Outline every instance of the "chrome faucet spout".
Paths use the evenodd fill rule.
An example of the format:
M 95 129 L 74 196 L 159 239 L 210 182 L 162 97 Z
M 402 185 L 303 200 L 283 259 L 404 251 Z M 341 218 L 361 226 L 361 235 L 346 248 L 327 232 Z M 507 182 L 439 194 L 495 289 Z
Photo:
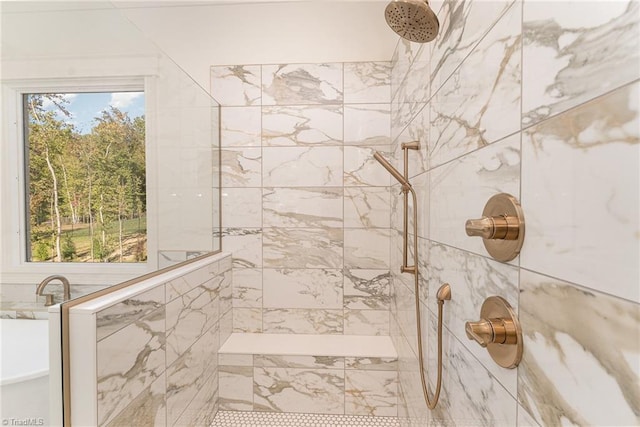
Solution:
M 70 300 L 70 283 L 67 278 L 61 275 L 51 275 L 42 280 L 36 289 L 36 295 L 41 296 L 45 296 L 46 298 L 45 306 L 50 306 L 54 304 L 53 298 L 53 294 L 43 294 L 44 289 L 51 281 L 58 280 L 62 283 L 63 287 L 63 301 Z

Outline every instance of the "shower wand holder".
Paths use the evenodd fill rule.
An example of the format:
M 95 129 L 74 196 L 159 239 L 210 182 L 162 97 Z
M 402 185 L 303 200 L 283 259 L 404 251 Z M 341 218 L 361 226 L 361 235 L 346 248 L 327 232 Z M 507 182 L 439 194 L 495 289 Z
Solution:
M 482 237 L 485 248 L 492 257 L 499 261 L 505 262 L 514 259 L 520 252 L 524 241 L 525 229 L 525 224 L 523 211 L 519 202 L 516 198 L 506 193 L 500 193 L 490 198 L 485 206 L 482 218 L 467 220 L 465 226 L 466 235 Z

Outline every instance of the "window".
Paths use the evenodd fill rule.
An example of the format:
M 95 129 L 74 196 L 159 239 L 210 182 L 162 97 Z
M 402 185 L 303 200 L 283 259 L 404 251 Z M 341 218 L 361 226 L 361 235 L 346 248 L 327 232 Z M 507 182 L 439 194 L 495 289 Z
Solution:
M 144 262 L 147 258 L 145 135 L 144 91 L 85 93 L 22 93 L 25 158 L 25 245 L 27 262 L 102 262 L 133 263 Z

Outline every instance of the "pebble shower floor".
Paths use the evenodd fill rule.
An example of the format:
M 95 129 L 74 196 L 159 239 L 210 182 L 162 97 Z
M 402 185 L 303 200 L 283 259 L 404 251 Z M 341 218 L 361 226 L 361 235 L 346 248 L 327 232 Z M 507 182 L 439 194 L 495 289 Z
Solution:
M 397 418 L 389 417 L 314 414 L 300 413 L 280 413 L 258 412 L 220 411 L 216 414 L 211 427 L 399 427 L 400 425 Z

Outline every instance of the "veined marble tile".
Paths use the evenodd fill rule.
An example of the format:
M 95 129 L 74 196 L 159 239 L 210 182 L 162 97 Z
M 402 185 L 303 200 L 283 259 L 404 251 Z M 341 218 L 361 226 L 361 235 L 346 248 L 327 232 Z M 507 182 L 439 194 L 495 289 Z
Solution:
M 263 278 L 262 269 L 239 268 L 233 270 L 232 297 L 233 295 L 233 307 L 242 308 L 262 308 Z
M 344 229 L 344 259 L 345 267 L 350 268 L 372 269 L 381 268 L 389 268 L 390 260 L 390 247 L 389 243 L 390 231 L 387 229 Z
M 221 175 L 221 183 L 223 188 L 234 187 L 260 187 L 262 184 L 262 159 L 261 148 L 250 148 L 227 148 L 221 150 L 222 162 Z
M 97 343 L 97 363 L 96 370 L 98 387 L 97 392 L 98 400 L 97 405 L 99 425 L 106 425 L 142 392 L 161 376 L 165 368 L 165 308 L 162 307 L 102 340 Z
M 389 228 L 390 224 L 390 187 L 344 187 L 344 226 L 351 228 Z
M 264 228 L 264 234 L 262 251 L 264 255 L 264 266 L 275 268 L 343 268 L 343 248 L 344 234 L 342 228 L 291 229 L 285 228 Z
M 344 400 L 345 375 L 344 370 L 322 369 L 263 368 L 255 367 L 254 372 L 254 410 L 263 411 L 292 412 L 338 414 L 343 414 L 345 409 Z
M 431 109 L 431 128 L 430 164 L 435 166 L 487 145 L 518 131 L 520 127 L 521 79 L 521 3 L 517 1 L 465 59 L 462 64 L 433 97 L 430 103 Z
M 219 312 L 221 316 L 231 310 L 233 306 L 233 273 L 230 269 L 223 274 L 223 279 L 218 289 L 218 298 Z M 238 270 L 244 270 L 239 268 Z
M 349 370 L 372 371 L 390 371 L 397 372 L 398 366 L 398 358 L 362 357 L 345 357 L 345 369 Z
M 311 188 L 263 188 L 263 197 L 262 202 L 264 223 L 265 227 L 300 227 L 305 228 L 328 227 L 341 227 L 343 223 L 343 188 L 309 187 Z
M 235 354 L 219 353 L 218 356 L 219 365 L 240 366 L 253 366 L 253 354 Z
M 389 310 L 367 310 L 345 309 L 344 312 L 344 335 L 366 335 L 370 336 L 389 335 Z
M 219 318 L 218 295 L 217 291 L 212 291 L 199 287 L 166 304 L 166 362 L 169 366 L 197 340 L 217 323 Z
M 390 142 L 390 119 L 390 104 L 359 104 L 357 105 L 346 105 L 344 108 L 344 145 L 358 145 L 367 146 L 382 145 L 387 146 Z
M 640 425 L 640 305 L 583 288 L 575 287 L 565 282 L 522 270 L 521 275 L 520 316 L 524 338 L 524 350 L 523 359 L 518 369 L 518 397 L 522 405 L 540 425 L 557 425 L 563 423 L 578 425 Z
M 166 380 L 164 372 L 162 375 L 130 402 L 128 406 L 112 419 L 107 426 L 112 427 L 149 426 L 155 426 L 162 427 L 166 426 L 166 409 L 165 400 Z
M 263 308 L 310 308 L 315 309 L 330 308 L 337 309 L 342 308 L 343 292 L 343 277 L 341 269 L 264 269 L 264 288 L 263 293 L 264 297 Z
M 262 229 L 256 228 L 230 228 L 223 230 L 222 234 L 223 246 L 225 250 L 233 254 L 233 264 L 235 268 L 249 268 L 262 267 L 262 244 L 263 236 Z
M 260 105 L 261 101 L 261 65 L 238 65 L 236 66 L 215 66 L 211 67 L 211 85 L 213 97 L 223 106 L 235 106 Z
M 206 387 L 208 382 L 216 380 L 215 373 L 218 369 L 217 358 L 212 356 L 212 349 L 219 349 L 219 334 L 217 328 L 211 328 L 182 355 L 174 363 L 167 367 L 167 392 L 166 396 L 168 425 L 174 425 L 184 411 L 203 387 Z
M 640 303 L 640 273 L 638 267 L 640 256 L 639 212 L 640 176 L 640 127 L 639 104 L 640 83 L 633 83 L 533 127 L 523 133 L 522 201 L 527 221 L 526 236 L 520 259 L 523 267 Z M 594 224 L 598 224 L 597 238 L 594 238 Z
M 253 107 L 223 107 L 221 110 L 221 147 L 259 147 L 261 143 L 262 127 L 261 106 L 255 106 Z
M 431 93 L 430 71 L 433 43 L 420 44 L 415 49 L 415 56 L 411 65 L 410 70 L 400 87 L 395 100 L 400 109 L 400 116 L 405 120 L 412 120 L 421 108 L 421 104 L 426 102 L 430 99 Z
M 345 357 L 323 356 L 297 356 L 259 355 L 254 355 L 254 366 L 259 367 L 299 368 L 326 369 L 344 369 L 345 365 Z
M 345 371 L 345 414 L 376 416 L 397 416 L 397 398 L 398 376 L 397 372 L 379 371 Z
M 315 309 L 265 309 L 263 313 L 264 327 L 264 333 L 287 333 L 310 334 L 343 334 L 343 310 Z
M 392 59 L 391 82 L 391 99 L 396 100 L 398 92 L 400 89 L 410 69 L 412 63 L 419 48 L 419 44 L 412 43 L 400 37 Z
M 392 157 L 394 166 L 401 172 L 404 166 L 402 143 L 419 142 L 420 146 L 419 150 L 409 150 L 408 155 L 409 165 L 408 169 L 410 177 L 414 177 L 425 172 L 430 169 L 430 153 L 433 142 L 430 140 L 431 130 L 430 116 L 431 110 L 427 103 L 416 104 L 416 110 L 418 111 L 411 121 L 397 138 L 392 145 Z
M 296 64 L 262 65 L 262 105 L 269 105 L 337 104 L 343 101 L 343 65 L 339 64 Z
M 523 22 L 524 45 L 523 52 L 523 125 L 528 126 L 594 98 L 640 77 L 640 5 L 635 1 L 597 2 L 561 2 L 546 3 L 526 1 L 524 5 Z M 575 13 L 576 6 L 580 7 L 580 13 Z
M 451 336 L 447 329 L 443 333 L 443 344 L 445 351 L 443 358 L 443 382 L 441 399 L 436 408 L 431 413 L 431 425 L 442 426 L 456 425 L 509 426 L 515 426 L 517 421 L 517 402 L 483 366 L 461 345 L 459 341 Z M 426 373 L 429 378 L 431 392 L 435 389 L 436 373 L 435 355 L 436 351 L 435 326 L 437 322 L 435 316 L 430 315 L 429 344 L 428 352 L 430 361 Z
M 253 410 L 253 366 L 227 366 L 221 365 L 219 368 L 219 402 L 221 410 L 250 411 Z
M 438 12 L 440 23 L 440 29 L 439 34 L 435 41 L 431 55 L 431 78 L 433 94 L 449 78 L 455 69 L 474 48 L 506 10 L 516 2 L 516 0 L 497 0 L 492 2 L 480 1 L 470 1 L 466 2 L 446 1 Z
M 518 405 L 517 412 L 518 419 L 517 420 L 517 427 L 541 427 L 528 412 L 520 405 Z
M 391 62 L 356 62 L 356 63 L 344 63 L 344 103 L 389 103 L 391 100 Z
M 286 106 L 262 107 L 262 146 L 329 146 L 333 145 L 342 146 L 343 134 L 343 105 L 329 105 L 325 106 Z
M 376 310 L 389 309 L 390 305 L 390 285 L 391 275 L 388 270 L 368 269 L 344 269 L 344 308 L 355 309 L 363 309 Z
M 260 209 L 262 200 L 262 190 L 259 188 L 224 188 L 221 190 L 222 200 L 222 227 L 228 228 L 233 227 L 237 228 L 244 227 L 262 227 L 262 210 Z
M 181 415 L 175 425 L 178 426 L 210 426 L 218 410 L 218 395 L 219 385 L 218 374 L 216 371 L 209 380 L 205 382 L 194 398 Z
M 268 187 L 301 187 L 324 186 L 342 186 L 343 160 L 343 149 L 339 147 L 266 147 L 263 151 L 263 186 Z
M 225 342 L 230 336 L 233 332 L 233 310 L 229 310 L 225 313 L 221 312 L 222 313 L 219 321 L 219 326 L 220 342 Z
M 233 332 L 252 333 L 259 333 L 263 332 L 262 308 L 235 308 L 232 310 L 233 320 Z
M 519 293 L 519 271 L 516 267 L 444 245 L 430 242 L 428 268 L 422 270 L 423 275 L 428 277 L 429 304 L 432 310 L 436 311 L 436 293 L 443 283 L 450 283 L 453 298 L 445 304 L 444 325 L 453 332 L 463 344 L 506 389 L 514 397 L 517 393 L 517 369 L 505 369 L 496 364 L 486 350 L 467 338 L 464 332 L 466 321 L 479 319 L 480 309 L 485 299 L 491 296 L 499 296 L 505 298 L 517 313 Z
M 160 285 L 148 291 L 134 297 L 125 300 L 106 309 L 99 311 L 96 315 L 96 333 L 98 341 L 132 323 L 164 305 L 165 301 L 165 296 L 164 285 Z
M 431 170 L 430 219 L 429 232 L 432 240 L 471 251 L 484 256 L 489 256 L 480 238 L 470 238 L 465 231 L 465 220 L 472 218 L 480 218 L 487 200 L 495 194 L 505 192 L 519 199 L 520 175 L 520 135 L 516 134 L 504 140 L 462 157 L 454 161 Z M 529 206 L 523 204 L 526 213 Z
M 375 186 L 386 187 L 390 185 L 391 179 L 389 174 L 373 157 L 374 152 L 378 151 L 388 159 L 389 146 L 376 146 L 372 147 L 350 146 L 344 146 L 344 186 Z

